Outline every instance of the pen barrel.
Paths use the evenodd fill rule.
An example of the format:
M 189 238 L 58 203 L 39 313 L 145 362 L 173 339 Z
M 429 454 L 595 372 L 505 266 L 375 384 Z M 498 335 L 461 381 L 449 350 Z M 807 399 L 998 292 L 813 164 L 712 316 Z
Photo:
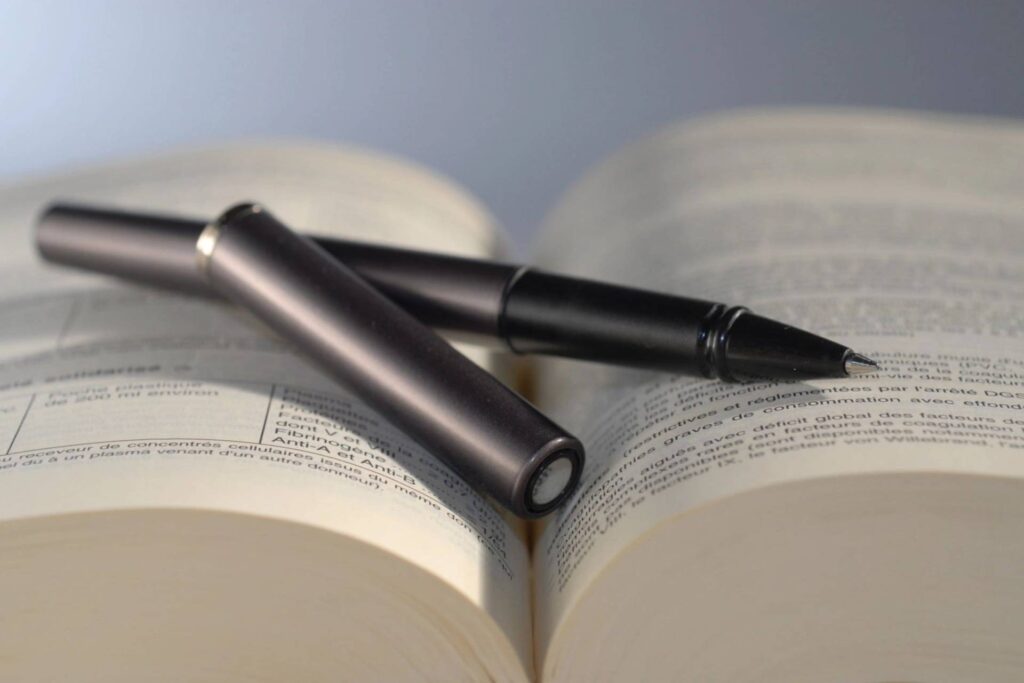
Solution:
M 47 207 L 37 221 L 35 236 L 37 250 L 48 261 L 116 276 L 129 280 L 196 294 L 211 294 L 208 284 L 196 267 L 195 242 L 207 222 L 153 214 L 145 214 L 66 203 L 56 203 Z
M 356 272 L 398 305 L 432 328 L 455 335 L 459 338 L 494 345 L 498 342 L 501 309 L 506 288 L 521 266 L 327 238 L 313 238 L 324 250 Z
M 252 204 L 235 207 L 203 231 L 197 242 L 201 270 L 214 290 L 248 309 L 319 364 L 331 376 L 474 485 L 520 516 L 537 518 L 555 508 L 576 484 L 584 459 L 580 442 L 387 298 L 313 242 L 293 232 L 260 208 Z

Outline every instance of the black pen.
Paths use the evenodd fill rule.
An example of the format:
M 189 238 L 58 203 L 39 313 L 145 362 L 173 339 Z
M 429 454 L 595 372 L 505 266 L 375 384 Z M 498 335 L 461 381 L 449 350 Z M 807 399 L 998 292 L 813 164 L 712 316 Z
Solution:
M 427 325 L 458 336 L 497 341 L 518 354 L 537 353 L 735 381 L 754 379 L 797 379 L 856 376 L 878 369 L 876 363 L 846 346 L 753 313 L 741 307 L 555 274 L 527 267 L 327 238 L 313 238 L 318 245 Z M 209 286 L 194 268 L 194 243 L 208 222 L 71 204 L 53 204 L 39 218 L 36 235 L 39 252 L 49 260 L 174 289 L 209 293 Z

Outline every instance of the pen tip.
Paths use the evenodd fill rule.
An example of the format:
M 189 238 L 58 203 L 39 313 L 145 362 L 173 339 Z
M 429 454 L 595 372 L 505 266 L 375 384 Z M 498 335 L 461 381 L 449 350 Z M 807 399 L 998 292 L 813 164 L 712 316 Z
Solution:
M 851 352 L 844 361 L 844 367 L 845 371 L 848 376 L 857 376 L 878 370 L 879 366 L 876 362 L 865 356 L 857 353 Z

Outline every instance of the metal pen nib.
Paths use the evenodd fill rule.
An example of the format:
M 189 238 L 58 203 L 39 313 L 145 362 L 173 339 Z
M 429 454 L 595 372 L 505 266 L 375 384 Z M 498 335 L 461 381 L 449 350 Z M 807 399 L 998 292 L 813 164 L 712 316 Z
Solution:
M 844 363 L 844 368 L 847 375 L 852 376 L 857 376 L 873 372 L 879 369 L 878 363 L 863 355 L 856 353 L 850 353 Z

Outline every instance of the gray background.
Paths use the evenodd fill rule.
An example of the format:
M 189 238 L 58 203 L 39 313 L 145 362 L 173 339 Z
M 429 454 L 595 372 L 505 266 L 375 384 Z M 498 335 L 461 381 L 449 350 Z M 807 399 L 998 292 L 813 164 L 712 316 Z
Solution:
M 701 112 L 744 104 L 816 103 L 881 105 L 1024 116 L 1024 4 L 987 2 L 739 2 L 708 0 L 689 2 L 426 2 L 370 0 L 362 2 L 0 2 L 0 178 L 6 180 L 190 143 L 252 136 L 298 136 L 354 142 L 415 159 L 456 179 L 484 201 L 524 247 L 548 207 L 588 165 L 654 127 Z

